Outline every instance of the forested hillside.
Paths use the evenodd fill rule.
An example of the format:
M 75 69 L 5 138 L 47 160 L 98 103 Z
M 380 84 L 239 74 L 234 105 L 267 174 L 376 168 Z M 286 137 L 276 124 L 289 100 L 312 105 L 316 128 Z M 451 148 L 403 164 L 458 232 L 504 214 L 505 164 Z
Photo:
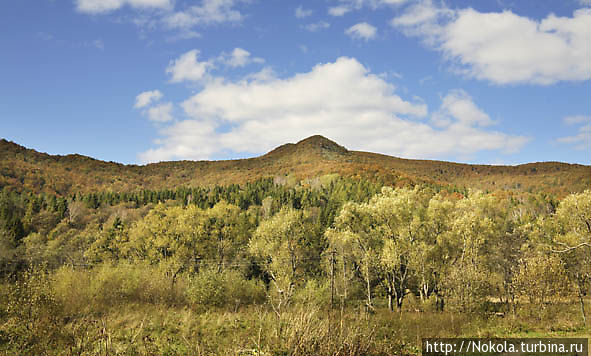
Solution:
M 77 156 L 48 156 L 2 141 L 2 187 L 0 195 L 0 351 L 6 354 L 225 355 L 419 355 L 421 337 L 528 336 L 588 336 L 587 320 L 591 279 L 591 192 L 588 188 L 589 167 L 552 163 L 508 167 L 474 166 L 442 162 L 405 160 L 375 154 L 350 151 L 322 137 L 315 136 L 294 144 L 284 145 L 259 158 L 216 162 L 168 162 L 143 166 L 128 166 Z
M 294 144 L 286 144 L 262 156 L 249 159 L 222 161 L 187 161 L 165 162 L 140 166 L 105 162 L 78 155 L 53 156 L 31 150 L 4 140 L 0 140 L 0 188 L 7 187 L 12 190 L 38 193 L 42 192 L 66 196 L 75 193 L 85 193 L 96 191 L 130 192 L 145 189 L 155 190 L 172 189 L 182 185 L 191 187 L 236 184 L 241 184 L 267 177 L 299 181 L 334 173 L 346 177 L 363 178 L 378 183 L 399 186 L 418 183 L 426 183 L 492 191 L 505 190 L 520 192 L 542 192 L 562 197 L 569 193 L 580 192 L 591 186 L 591 167 L 554 162 L 536 163 L 514 166 L 469 165 L 438 161 L 411 160 L 364 152 L 351 151 L 321 136 L 313 136 Z

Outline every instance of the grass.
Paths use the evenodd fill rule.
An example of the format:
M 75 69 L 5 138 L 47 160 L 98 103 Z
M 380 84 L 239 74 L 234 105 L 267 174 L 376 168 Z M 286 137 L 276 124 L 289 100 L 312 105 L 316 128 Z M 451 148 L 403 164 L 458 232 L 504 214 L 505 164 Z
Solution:
M 103 266 L 94 270 L 76 270 L 63 268 L 55 272 L 31 271 L 21 279 L 0 285 L 0 355 L 32 354 L 37 355 L 341 355 L 419 355 L 422 337 L 587 337 L 591 329 L 581 325 L 576 303 L 564 303 L 542 307 L 521 304 L 516 315 L 464 314 L 452 312 L 416 311 L 416 306 L 410 301 L 403 312 L 390 312 L 382 305 L 370 314 L 354 302 L 340 309 L 332 310 L 312 302 L 293 305 L 278 314 L 263 300 L 251 299 L 247 305 L 196 304 L 190 291 L 200 279 L 181 279 L 173 289 L 164 276 L 154 267 L 140 265 L 120 267 Z M 236 274 L 229 274 L 233 278 L 219 279 L 230 284 L 238 284 Z

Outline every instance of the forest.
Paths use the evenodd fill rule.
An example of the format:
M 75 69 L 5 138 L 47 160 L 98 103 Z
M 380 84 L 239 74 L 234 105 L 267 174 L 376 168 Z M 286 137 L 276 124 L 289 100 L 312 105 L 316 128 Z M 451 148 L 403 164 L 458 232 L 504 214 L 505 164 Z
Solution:
M 588 334 L 588 296 L 591 268 L 591 190 L 572 194 L 561 199 L 541 193 L 491 192 L 431 184 L 386 185 L 373 181 L 330 174 L 300 181 L 287 176 L 259 179 L 251 183 L 125 192 L 99 191 L 66 195 L 17 191 L 6 186 L 0 194 L 0 349 L 3 354 L 92 355 L 213 355 L 417 355 L 423 337 L 489 337 L 579 336 Z

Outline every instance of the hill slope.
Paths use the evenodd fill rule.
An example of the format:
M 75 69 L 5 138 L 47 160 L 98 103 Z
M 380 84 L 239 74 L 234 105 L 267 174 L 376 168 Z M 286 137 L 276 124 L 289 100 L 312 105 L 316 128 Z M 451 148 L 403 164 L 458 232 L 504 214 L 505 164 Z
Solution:
M 374 153 L 351 151 L 322 136 L 313 136 L 294 144 L 285 144 L 262 156 L 248 159 L 217 161 L 184 161 L 164 162 L 140 166 L 106 162 L 79 155 L 56 156 L 38 152 L 5 140 L 0 140 L 0 188 L 7 187 L 12 190 L 54 193 L 61 195 L 98 190 L 125 191 L 170 188 L 181 185 L 190 186 L 205 186 L 217 184 L 240 184 L 264 177 L 292 176 L 301 180 L 334 173 L 351 177 L 362 177 L 390 184 L 400 184 L 426 182 L 443 185 L 452 184 L 456 186 L 490 190 L 541 191 L 561 196 L 591 188 L 591 166 L 575 165 L 556 162 L 533 163 L 516 166 L 471 165 L 438 161 L 403 159 Z

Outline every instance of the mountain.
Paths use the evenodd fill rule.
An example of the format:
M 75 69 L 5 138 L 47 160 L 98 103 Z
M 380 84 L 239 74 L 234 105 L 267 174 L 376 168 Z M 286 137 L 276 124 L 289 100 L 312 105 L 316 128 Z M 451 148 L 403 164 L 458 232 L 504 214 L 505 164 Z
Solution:
M 403 159 L 375 153 L 351 151 L 322 136 L 315 135 L 293 144 L 285 144 L 259 157 L 247 159 L 215 161 L 178 161 L 141 165 L 125 165 L 113 162 L 105 162 L 77 154 L 63 156 L 41 153 L 2 139 L 0 143 L 0 187 L 18 191 L 44 192 L 61 195 L 97 190 L 124 191 L 171 188 L 178 186 L 209 186 L 217 184 L 239 184 L 265 177 L 292 177 L 300 181 L 332 173 L 355 178 L 364 178 L 389 184 L 401 185 L 417 183 L 429 183 L 439 185 L 448 185 L 494 191 L 499 190 L 542 192 L 561 196 L 591 188 L 591 166 L 553 162 L 532 163 L 514 166 L 471 165 L 440 161 Z

